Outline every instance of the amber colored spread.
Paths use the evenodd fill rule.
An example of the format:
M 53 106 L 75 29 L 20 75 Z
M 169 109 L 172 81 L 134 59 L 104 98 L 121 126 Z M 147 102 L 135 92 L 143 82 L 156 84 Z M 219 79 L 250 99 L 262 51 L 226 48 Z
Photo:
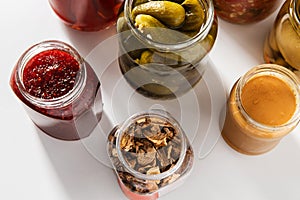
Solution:
M 296 109 L 296 99 L 294 93 L 287 83 L 278 78 L 274 76 L 268 75 L 261 76 L 255 77 L 248 81 L 244 86 L 242 90 L 241 96 L 241 100 L 243 107 L 248 115 L 253 119 L 258 122 L 265 125 L 276 126 L 284 124 L 289 121 L 292 117 Z
M 298 103 L 293 86 L 291 86 L 283 78 L 271 75 L 263 75 L 255 76 L 250 79 L 243 85 L 239 95 L 238 94 L 239 88 L 237 87 L 241 82 L 236 82 L 231 91 L 227 104 L 225 123 L 222 131 L 222 135 L 225 141 L 234 149 L 242 153 L 250 155 L 258 155 L 269 151 L 275 147 L 286 134 L 293 130 L 297 123 L 293 123 L 289 125 L 285 124 L 292 119 L 297 109 Z M 252 120 L 248 120 L 239 107 L 238 102 L 242 102 L 243 109 Z M 259 124 L 263 126 L 258 127 Z M 267 126 L 273 126 L 271 128 Z

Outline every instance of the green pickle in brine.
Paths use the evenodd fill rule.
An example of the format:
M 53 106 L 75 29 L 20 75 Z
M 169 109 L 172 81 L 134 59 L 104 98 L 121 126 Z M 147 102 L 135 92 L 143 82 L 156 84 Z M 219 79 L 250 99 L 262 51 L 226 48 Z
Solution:
M 201 78 L 205 70 L 204 58 L 213 47 L 217 33 L 217 19 L 213 12 L 212 2 L 204 0 L 180 0 L 160 1 L 138 0 L 127 0 L 130 2 L 125 2 L 125 8 L 130 5 L 129 13 L 120 12 L 117 23 L 117 30 L 119 34 L 119 63 L 121 71 L 128 82 L 139 92 L 147 97 L 167 99 L 183 94 L 190 90 Z
M 281 65 L 291 70 L 300 78 L 300 20 L 299 22 L 300 16 L 299 14 L 300 10 L 300 0 L 287 0 L 283 5 L 278 14 L 272 29 L 265 41 L 264 50 L 264 58 L 267 63 L 273 63 Z

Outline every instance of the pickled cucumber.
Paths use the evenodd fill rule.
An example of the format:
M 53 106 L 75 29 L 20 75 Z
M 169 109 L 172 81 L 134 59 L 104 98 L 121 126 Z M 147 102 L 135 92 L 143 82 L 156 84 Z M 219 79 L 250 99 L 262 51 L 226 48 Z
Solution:
M 197 0 L 186 0 L 181 4 L 184 8 L 186 13 L 185 20 L 185 21 L 182 28 L 181 26 L 181 30 L 186 31 L 198 31 L 202 25 L 204 21 L 205 16 L 204 11 L 199 1 Z
M 153 16 L 155 18 L 160 21 L 167 26 L 173 28 L 179 27 L 184 23 L 185 19 L 185 10 L 180 4 L 169 1 L 151 1 L 139 5 L 133 8 L 132 12 L 132 16 L 135 21 L 136 16 L 140 14 L 145 14 Z
M 136 62 L 142 65 L 153 63 L 164 64 L 166 68 L 166 70 L 169 70 L 169 66 L 176 68 L 176 66 L 181 65 L 183 64 L 181 56 L 170 52 L 156 52 L 149 50 L 145 50 L 141 55 L 140 59 L 137 59 Z M 162 70 L 163 66 L 159 66 L 159 69 Z M 155 68 L 154 66 L 153 68 Z
M 144 29 L 150 27 L 155 27 L 168 28 L 164 25 L 158 20 L 150 15 L 144 14 L 140 14 L 136 16 L 135 21 L 135 26 L 140 30 L 143 32 Z
M 184 41 L 188 39 L 188 36 L 184 34 L 179 31 L 168 28 L 164 25 L 158 20 L 150 15 L 142 14 L 140 14 L 136 16 L 135 21 L 135 26 L 147 37 L 153 41 L 168 44 L 175 44 L 179 42 Z

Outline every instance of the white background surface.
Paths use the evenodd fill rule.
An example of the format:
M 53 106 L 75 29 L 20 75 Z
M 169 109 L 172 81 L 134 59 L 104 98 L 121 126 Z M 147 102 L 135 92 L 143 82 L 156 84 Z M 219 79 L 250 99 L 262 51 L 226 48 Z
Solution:
M 28 47 L 38 42 L 49 39 L 56 39 L 64 41 L 74 46 L 83 56 L 87 56 L 94 47 L 115 33 L 114 29 L 93 33 L 84 33 L 72 30 L 64 26 L 52 11 L 46 0 L 9 1 L 2 0 L 0 10 L 0 23 L 1 29 L 0 46 L 1 59 L 0 86 L 0 114 L 1 120 L 0 159 L 0 199 L 16 200 L 21 199 L 66 200 L 126 199 L 119 187 L 112 170 L 104 165 L 99 160 L 84 142 L 70 142 L 60 141 L 49 137 L 36 129 L 23 108 L 22 104 L 13 93 L 9 86 L 9 78 L 13 67 L 20 56 Z M 300 141 L 299 126 L 285 138 L 275 149 L 268 153 L 260 156 L 245 156 L 234 151 L 220 138 L 210 154 L 203 159 L 199 159 L 199 140 L 192 141 L 195 148 L 195 164 L 190 177 L 181 187 L 165 196 L 161 199 L 181 199 L 228 200 L 283 200 L 300 200 Z M 263 62 L 262 53 L 263 41 L 272 24 L 278 11 L 262 22 L 245 26 L 235 25 L 219 20 L 219 28 L 218 37 L 213 50 L 210 54 L 213 66 L 221 78 L 217 84 L 221 88 L 225 87 L 227 94 L 235 81 L 252 67 Z M 107 109 L 103 123 L 107 123 L 110 118 L 113 125 L 123 120 L 123 115 L 118 116 L 118 109 L 123 109 L 128 113 L 134 112 L 136 108 L 145 103 L 151 106 L 152 101 L 146 102 L 137 102 L 140 98 L 135 98 L 127 101 L 127 107 L 115 107 L 119 101 L 109 98 L 119 94 L 110 93 L 110 85 L 104 85 L 108 80 L 118 77 L 119 70 L 115 67 L 112 71 L 101 77 L 105 109 Z M 215 117 L 206 116 L 201 106 L 215 101 L 214 96 L 206 98 L 205 93 L 197 94 L 203 88 L 211 87 L 200 84 L 195 91 L 197 98 L 201 98 L 200 109 L 201 119 L 197 134 L 201 134 L 203 130 L 201 124 L 210 117 L 216 121 Z M 208 139 L 215 140 L 219 133 L 217 123 L 213 120 L 212 127 L 204 127 Z M 166 108 L 178 105 L 178 102 L 155 104 Z M 187 128 L 195 118 L 191 116 L 183 119 Z M 105 126 L 106 132 L 110 126 L 108 122 Z M 184 113 L 193 108 L 186 107 Z M 112 50 L 107 46 L 107 52 Z

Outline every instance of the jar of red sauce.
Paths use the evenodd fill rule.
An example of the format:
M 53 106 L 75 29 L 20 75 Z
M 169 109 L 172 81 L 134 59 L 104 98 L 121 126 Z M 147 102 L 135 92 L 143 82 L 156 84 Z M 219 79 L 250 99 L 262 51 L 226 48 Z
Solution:
M 115 0 L 62 0 L 49 0 L 50 5 L 54 11 L 60 18 L 65 24 L 77 30 L 88 31 L 98 31 L 108 27 L 114 23 L 116 19 L 117 14 L 121 1 Z
M 214 0 L 214 4 L 217 15 L 221 18 L 229 22 L 239 24 L 245 24 L 252 23 L 260 21 L 264 19 L 274 12 L 281 2 L 281 0 Z
M 25 105 L 25 109 L 35 125 L 47 134 L 53 137 L 64 140 L 77 140 L 89 136 L 92 131 L 101 118 L 102 114 L 102 100 L 100 88 L 100 82 L 92 68 L 79 54 L 74 48 L 67 44 L 59 41 L 44 41 L 29 48 L 19 59 L 11 74 L 10 85 L 15 94 Z

